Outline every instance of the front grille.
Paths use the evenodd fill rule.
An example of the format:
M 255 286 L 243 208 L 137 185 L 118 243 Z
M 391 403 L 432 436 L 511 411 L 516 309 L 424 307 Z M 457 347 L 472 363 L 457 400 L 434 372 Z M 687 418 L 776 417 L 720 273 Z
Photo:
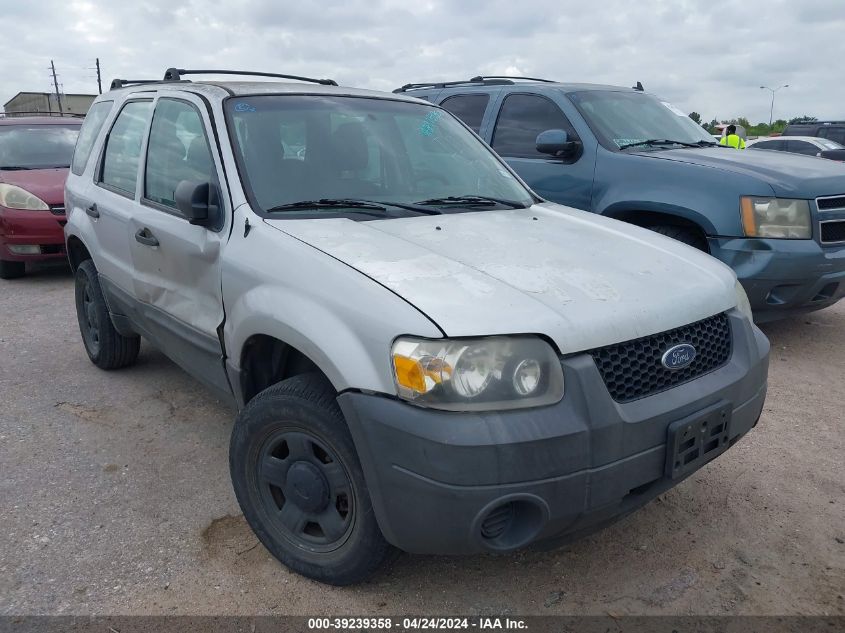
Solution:
M 65 215 L 65 206 L 63 205 L 51 205 L 50 208 L 51 213 L 55 215 Z
M 825 221 L 820 223 L 821 243 L 834 243 L 845 242 L 845 220 L 841 220 L 837 221 Z
M 660 392 L 708 373 L 726 364 L 731 356 L 732 342 L 730 325 L 726 315 L 722 313 L 697 322 L 665 332 L 589 351 L 593 358 L 612 398 L 619 403 L 628 402 Z M 670 370 L 662 364 L 662 356 L 669 348 L 682 343 L 692 344 L 696 349 L 696 356 L 689 366 L 677 370 Z
M 840 196 L 825 198 L 820 198 L 816 200 L 819 211 L 823 211 L 839 209 L 845 209 L 845 195 Z

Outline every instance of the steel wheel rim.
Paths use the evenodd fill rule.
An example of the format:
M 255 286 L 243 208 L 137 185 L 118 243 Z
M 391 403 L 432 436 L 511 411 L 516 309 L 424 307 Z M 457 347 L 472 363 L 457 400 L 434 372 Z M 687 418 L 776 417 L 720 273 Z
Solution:
M 85 341 L 92 353 L 95 354 L 99 351 L 100 341 L 100 333 L 95 304 L 92 295 L 90 281 L 86 280 L 82 289 L 81 304 L 79 307 L 79 319 Z
M 303 430 L 297 429 L 285 429 L 274 432 L 265 439 L 258 454 L 255 473 L 261 507 L 273 532 L 298 548 L 311 552 L 324 553 L 336 550 L 347 541 L 354 525 L 357 505 L 351 480 L 345 466 L 328 443 Z

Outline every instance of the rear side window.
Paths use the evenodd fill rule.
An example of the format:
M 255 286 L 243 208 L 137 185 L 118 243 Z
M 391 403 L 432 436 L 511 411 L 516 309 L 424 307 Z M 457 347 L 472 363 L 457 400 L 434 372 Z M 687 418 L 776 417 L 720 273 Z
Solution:
M 145 170 L 145 199 L 175 209 L 175 191 L 180 182 L 187 180 L 198 183 L 210 182 L 217 183 L 209 143 L 206 137 L 200 113 L 191 103 L 170 99 L 160 99 L 156 106 L 150 131 Z
M 490 99 L 488 94 L 478 93 L 480 94 L 462 95 L 457 95 L 449 97 L 441 103 L 441 106 L 459 118 L 477 133 L 479 133 L 484 114 Z
M 100 182 L 120 192 L 134 197 L 137 186 L 137 174 L 142 142 L 151 110 L 151 101 L 132 101 L 125 105 L 116 119 L 108 136 L 102 162 Z
M 113 101 L 103 101 L 92 105 L 87 114 L 79 134 L 73 156 L 71 168 L 73 173 L 77 175 L 81 175 L 85 169 L 95 141 L 113 105 Z
M 784 141 L 778 140 L 772 141 L 764 141 L 756 143 L 752 146 L 757 149 L 776 150 L 784 150 Z
M 820 152 L 820 149 L 811 143 L 804 141 L 789 140 L 787 143 L 787 151 L 797 153 L 808 155 L 815 156 Z
M 497 121 L 492 141 L 492 145 L 496 152 L 505 157 L 549 158 L 536 150 L 536 138 L 541 132 L 552 129 L 565 130 L 574 141 L 577 137 L 569 121 L 557 105 L 547 98 L 536 95 L 512 94 L 505 99 Z

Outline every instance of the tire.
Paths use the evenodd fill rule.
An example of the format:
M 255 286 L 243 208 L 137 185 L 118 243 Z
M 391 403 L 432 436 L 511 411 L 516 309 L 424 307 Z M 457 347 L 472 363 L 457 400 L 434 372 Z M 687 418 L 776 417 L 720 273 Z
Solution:
M 75 276 L 75 298 L 78 321 L 85 349 L 91 361 L 98 367 L 105 370 L 117 369 L 131 365 L 136 361 L 140 347 L 140 336 L 125 337 L 115 329 L 102 293 L 96 269 L 92 260 L 87 259 L 78 266 Z
M 18 261 L 0 260 L 0 279 L 12 279 L 19 278 L 25 275 L 25 262 Z
M 336 401 L 336 394 L 326 379 L 318 374 L 303 374 L 276 384 L 259 393 L 238 415 L 232 433 L 230 447 L 230 469 L 234 491 L 248 523 L 269 552 L 290 569 L 304 576 L 332 585 L 350 585 L 364 580 L 372 574 L 396 551 L 384 538 L 378 526 L 360 464 L 348 427 Z
M 709 249 L 705 238 L 701 233 L 689 228 L 670 225 L 654 225 L 646 228 L 691 246 L 709 254 Z

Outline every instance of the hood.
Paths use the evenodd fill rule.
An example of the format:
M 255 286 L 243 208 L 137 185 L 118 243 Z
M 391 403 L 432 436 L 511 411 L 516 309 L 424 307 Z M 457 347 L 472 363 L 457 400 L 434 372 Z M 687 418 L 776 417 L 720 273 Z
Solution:
M 549 336 L 563 354 L 580 351 L 650 335 L 706 318 L 735 306 L 735 278 L 730 269 L 709 256 L 683 244 L 632 225 L 549 203 L 522 210 L 489 211 L 358 222 L 346 219 L 266 220 L 268 224 L 338 259 L 396 293 L 433 320 L 447 336 L 535 333 Z
M 642 152 L 638 155 L 658 159 L 682 162 L 729 171 L 762 180 L 771 186 L 776 196 L 812 199 L 819 196 L 845 194 L 845 165 L 836 162 L 808 156 L 777 151 L 736 150 L 711 147 L 697 149 L 687 148 Z
M 46 169 L 13 171 L 9 170 L 0 170 L 0 181 L 20 187 L 37 196 L 49 205 L 64 205 L 64 187 L 68 172 L 68 168 L 52 168 Z

